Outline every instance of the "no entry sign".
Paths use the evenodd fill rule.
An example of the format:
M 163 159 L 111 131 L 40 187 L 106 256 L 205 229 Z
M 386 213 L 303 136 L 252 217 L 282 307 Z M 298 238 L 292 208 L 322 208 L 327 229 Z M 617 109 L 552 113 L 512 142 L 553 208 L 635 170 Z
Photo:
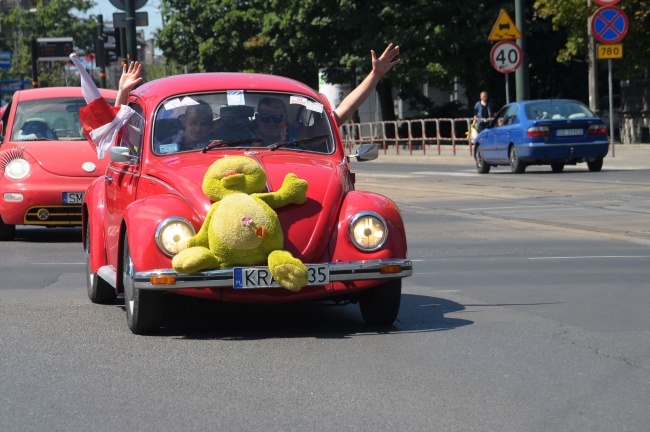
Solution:
M 622 0 L 594 0 L 595 2 L 596 3 L 602 6 L 612 6 L 620 2 Z
M 616 43 L 623 39 L 628 30 L 629 24 L 627 16 L 620 8 L 611 6 L 606 6 L 598 9 L 593 15 L 591 19 L 591 29 L 593 37 L 601 43 Z

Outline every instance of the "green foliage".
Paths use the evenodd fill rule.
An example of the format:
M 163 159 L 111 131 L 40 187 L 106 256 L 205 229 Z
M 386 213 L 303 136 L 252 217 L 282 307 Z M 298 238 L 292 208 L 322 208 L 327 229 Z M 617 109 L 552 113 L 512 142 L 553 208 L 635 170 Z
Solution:
M 12 42 L 6 44 L 13 55 L 12 68 L 7 70 L 0 70 L 0 79 L 23 79 L 27 81 L 32 81 L 31 54 L 30 41 L 35 38 L 52 37 L 72 37 L 74 46 L 84 51 L 92 49 L 93 45 L 93 30 L 96 24 L 94 19 L 80 20 L 77 15 L 88 11 L 95 3 L 91 0 L 26 0 L 21 2 L 22 9 L 14 8 L 4 12 L 0 18 L 2 28 L 11 30 Z M 39 83 L 40 87 L 60 85 L 65 85 L 69 78 L 65 76 L 64 70 L 65 62 L 58 61 L 54 62 L 37 61 Z
M 486 40 L 502 8 L 514 18 L 514 0 L 466 0 L 462 1 L 434 0 L 161 0 L 159 8 L 165 25 L 153 35 L 166 60 L 168 74 L 201 71 L 245 71 L 276 74 L 296 79 L 318 88 L 318 71 L 323 69 L 328 82 L 354 85 L 371 70 L 370 49 L 380 55 L 390 41 L 401 46 L 401 63 L 382 80 L 377 88 L 386 120 L 391 118 L 393 90 L 414 109 L 425 114 L 439 109 L 453 111 L 453 106 L 434 106 L 423 94 L 423 84 L 450 91 L 457 82 L 466 90 L 471 106 L 481 90 L 487 90 L 497 105 L 505 103 L 504 76 L 490 65 L 489 54 L 494 43 Z M 599 5 L 586 6 L 588 0 L 524 0 L 525 10 L 526 60 L 529 72 L 531 98 L 564 96 L 584 100 L 587 96 L 588 20 Z M 21 3 L 26 9 L 10 9 L 0 17 L 3 29 L 11 28 L 13 38 L 0 37 L 0 46 L 14 52 L 14 68 L 0 71 L 0 78 L 31 79 L 29 40 L 33 37 L 72 37 L 76 46 L 83 50 L 92 49 L 95 18 L 79 20 L 72 11 L 85 12 L 95 3 L 91 0 L 26 0 Z M 624 40 L 624 58 L 615 62 L 615 78 L 648 77 L 650 52 L 650 0 L 623 0 L 619 5 L 629 16 L 630 28 Z M 60 84 L 64 78 L 62 62 L 38 62 L 41 86 Z M 147 66 L 147 80 L 165 75 L 165 66 Z M 514 95 L 513 76 L 509 85 Z
M 565 64 L 575 61 L 586 61 L 588 54 L 588 47 L 589 39 L 587 32 L 589 19 L 600 6 L 593 1 L 591 7 L 585 7 L 585 0 L 535 0 L 535 8 L 540 18 L 551 18 L 553 29 L 561 31 L 565 34 L 565 43 L 556 56 L 558 62 Z M 619 79 L 644 78 L 650 73 L 650 7 L 650 0 L 625 0 L 616 5 L 622 9 L 628 17 L 629 25 L 628 33 L 621 42 L 624 47 L 624 58 L 616 61 L 615 73 Z

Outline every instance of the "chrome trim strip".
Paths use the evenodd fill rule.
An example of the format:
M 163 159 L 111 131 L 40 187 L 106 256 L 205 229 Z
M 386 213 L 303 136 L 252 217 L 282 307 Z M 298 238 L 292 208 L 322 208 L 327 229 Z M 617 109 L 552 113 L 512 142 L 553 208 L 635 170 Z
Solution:
M 213 270 L 191 274 L 180 274 L 171 269 L 160 269 L 144 272 L 136 272 L 134 276 L 134 287 L 138 289 L 157 290 L 176 290 L 196 288 L 233 287 L 233 269 L 227 269 Z M 384 260 L 359 261 L 343 263 L 328 263 L 330 268 L 330 282 L 378 279 L 391 279 L 407 277 L 413 275 L 412 261 L 407 259 L 388 259 Z M 152 285 L 149 281 L 150 276 L 176 276 L 176 283 L 172 285 Z M 387 274 L 381 274 L 379 268 L 384 265 L 400 265 L 402 269 L 401 273 Z

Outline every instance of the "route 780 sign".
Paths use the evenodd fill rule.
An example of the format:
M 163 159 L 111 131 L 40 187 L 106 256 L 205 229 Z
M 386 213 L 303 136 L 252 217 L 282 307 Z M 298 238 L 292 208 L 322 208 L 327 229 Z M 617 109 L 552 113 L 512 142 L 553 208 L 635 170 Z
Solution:
M 516 71 L 520 66 L 523 60 L 523 53 L 520 47 L 515 42 L 508 40 L 497 43 L 492 49 L 490 55 L 490 59 L 491 63 L 496 70 L 505 74 Z

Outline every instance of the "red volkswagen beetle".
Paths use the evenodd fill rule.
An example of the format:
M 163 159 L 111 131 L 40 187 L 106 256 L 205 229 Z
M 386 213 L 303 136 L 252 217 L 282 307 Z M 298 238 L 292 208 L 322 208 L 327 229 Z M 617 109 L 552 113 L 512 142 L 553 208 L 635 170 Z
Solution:
M 80 87 L 54 87 L 16 91 L 10 103 L 5 108 L 0 121 L 0 240 L 14 240 L 17 225 L 34 225 L 52 227 L 81 226 L 81 204 L 85 190 L 96 177 L 103 174 L 107 166 L 107 160 L 99 160 L 96 151 L 83 135 L 79 119 L 79 109 L 86 105 Z M 102 90 L 102 96 L 112 104 L 117 94 L 115 90 Z
M 405 230 L 397 205 L 385 196 L 354 190 L 354 175 L 350 170 L 349 157 L 362 161 L 377 158 L 377 147 L 370 145 L 360 148 L 355 155 L 347 155 L 327 98 L 302 83 L 276 76 L 238 73 L 210 73 L 174 76 L 145 83 L 130 94 L 128 104 L 135 112 L 111 152 L 106 175 L 93 182 L 86 192 L 83 204 L 83 241 L 86 254 L 88 295 L 93 303 L 111 303 L 119 293 L 124 293 L 128 327 L 136 334 L 150 333 L 163 325 L 162 297 L 170 293 L 236 303 L 279 303 L 325 299 L 358 302 L 364 320 L 371 325 L 392 325 L 400 307 L 401 279 L 412 274 L 412 262 L 408 260 Z M 268 267 L 261 265 L 206 269 L 188 274 L 175 271 L 171 261 L 188 239 L 200 231 L 212 203 L 201 188 L 207 170 L 216 160 L 235 155 L 254 159 L 266 173 L 265 193 L 279 190 L 288 172 L 308 182 L 305 204 L 289 204 L 276 210 L 284 236 L 284 248 L 309 268 L 309 282 L 296 293 L 283 288 L 270 277 Z

